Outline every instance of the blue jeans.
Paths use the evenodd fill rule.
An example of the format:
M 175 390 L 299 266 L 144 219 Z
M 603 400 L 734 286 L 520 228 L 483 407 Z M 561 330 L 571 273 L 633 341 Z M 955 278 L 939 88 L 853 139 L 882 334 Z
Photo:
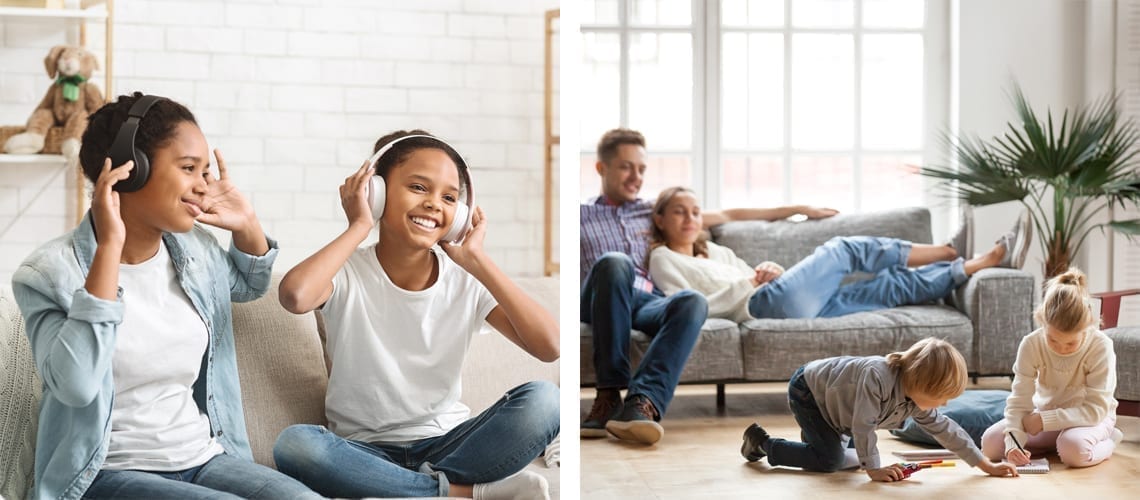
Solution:
M 317 499 L 321 497 L 296 480 L 270 468 L 225 454 L 219 454 L 203 465 L 182 471 L 166 472 L 101 470 L 81 498 L 88 499 L 157 499 L 161 498 L 204 499 L 242 498 L 271 500 L 282 499 Z
M 469 485 L 497 481 L 518 472 L 539 455 L 559 432 L 559 391 L 557 385 L 544 381 L 525 383 L 510 391 L 487 410 L 440 436 L 407 442 L 391 443 L 369 443 L 345 439 L 318 425 L 292 425 L 281 432 L 274 447 L 274 459 L 280 471 L 296 478 L 323 495 L 331 497 L 413 497 L 448 496 L 451 483 Z
M 611 252 L 601 256 L 591 268 L 582 287 L 580 298 L 580 321 L 591 324 L 593 333 L 593 353 L 598 389 L 628 389 L 628 394 L 642 394 L 652 401 L 660 416 L 665 414 L 684 366 L 698 338 L 708 310 L 706 298 L 693 290 L 684 290 L 668 297 L 634 289 L 634 263 L 627 254 Z M 629 355 L 631 329 L 636 329 L 653 338 L 637 370 L 632 376 Z
M 768 461 L 771 466 L 792 466 L 811 471 L 826 472 L 834 472 L 842 467 L 845 457 L 845 449 L 849 442 L 849 437 L 834 430 L 824 419 L 803 377 L 803 367 L 799 367 L 790 379 L 788 392 L 790 408 L 797 423 L 801 428 L 802 443 L 779 438 L 772 438 L 769 442 Z
M 776 319 L 834 317 L 859 312 L 877 310 L 910 304 L 920 304 L 944 297 L 967 279 L 962 258 L 949 262 L 937 262 L 914 269 L 905 266 L 911 250 L 911 242 L 890 238 L 857 236 L 853 237 L 837 237 L 816 248 L 813 254 L 798 263 L 778 278 L 756 290 L 748 302 L 749 312 L 752 317 Z M 873 273 L 873 278 L 844 285 L 842 280 L 854 272 Z

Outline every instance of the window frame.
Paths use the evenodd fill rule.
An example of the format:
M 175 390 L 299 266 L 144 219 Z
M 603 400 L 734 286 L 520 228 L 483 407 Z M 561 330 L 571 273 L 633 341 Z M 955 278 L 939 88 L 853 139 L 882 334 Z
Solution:
M 639 33 L 690 33 L 692 37 L 693 82 L 692 109 L 691 186 L 708 207 L 721 207 L 724 155 L 761 154 L 783 157 L 783 199 L 762 204 L 768 206 L 792 204 L 792 164 L 796 155 L 824 154 L 852 158 L 855 213 L 863 210 L 862 161 L 865 155 L 920 155 L 924 164 L 947 164 L 949 158 L 940 134 L 951 122 L 952 75 L 950 34 L 951 14 L 949 0 L 924 0 L 925 21 L 922 28 L 869 28 L 862 26 L 864 0 L 854 0 L 854 24 L 848 28 L 793 27 L 791 0 L 785 0 L 783 25 L 770 27 L 722 26 L 720 0 L 691 0 L 691 25 L 630 25 L 633 0 L 617 0 L 617 25 L 582 23 L 581 33 L 617 33 L 620 39 L 619 80 L 620 126 L 629 127 L 630 36 Z M 783 144 L 780 150 L 722 148 L 721 113 L 722 58 L 721 42 L 725 33 L 773 33 L 783 35 Z M 853 143 L 851 149 L 821 150 L 794 149 L 792 145 L 792 65 L 793 35 L 802 33 L 836 33 L 853 35 L 853 86 L 854 104 Z M 862 117 L 863 34 L 918 33 L 923 39 L 923 142 L 920 149 L 871 149 L 862 146 Z M 931 208 L 936 232 L 949 223 L 948 214 L 957 206 L 951 201 L 942 200 L 935 191 L 936 183 L 923 177 L 922 202 Z M 595 138 L 583 137 L 580 157 L 592 155 Z M 686 151 L 654 149 L 650 138 L 650 155 L 682 154 Z

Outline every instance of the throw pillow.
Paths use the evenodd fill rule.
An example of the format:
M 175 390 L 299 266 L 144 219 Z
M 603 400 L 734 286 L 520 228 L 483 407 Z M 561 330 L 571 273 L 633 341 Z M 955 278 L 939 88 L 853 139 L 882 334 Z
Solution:
M 0 292 L 0 458 L 0 498 L 17 499 L 25 498 L 27 490 L 32 486 L 36 435 L 41 394 L 41 383 L 36 371 L 29 343 L 25 333 L 23 320 L 14 301 L 9 293 Z
M 980 447 L 982 436 L 986 429 L 1004 418 L 1004 410 L 1009 391 L 999 390 L 967 390 L 959 397 L 949 401 L 945 406 L 938 408 L 939 412 L 954 421 L 966 431 L 973 440 L 975 445 Z M 901 429 L 890 430 L 891 434 L 903 440 L 916 443 L 941 446 L 935 439 L 915 423 L 912 419 L 908 418 Z

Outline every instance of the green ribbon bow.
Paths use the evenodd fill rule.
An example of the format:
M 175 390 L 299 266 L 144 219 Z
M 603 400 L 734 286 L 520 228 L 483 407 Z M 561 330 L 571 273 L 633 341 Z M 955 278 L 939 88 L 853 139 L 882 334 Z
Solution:
M 56 83 L 63 86 L 63 97 L 68 101 L 74 102 L 78 100 L 79 96 L 79 85 L 87 80 L 81 75 L 74 75 L 72 76 L 61 76 L 57 78 Z

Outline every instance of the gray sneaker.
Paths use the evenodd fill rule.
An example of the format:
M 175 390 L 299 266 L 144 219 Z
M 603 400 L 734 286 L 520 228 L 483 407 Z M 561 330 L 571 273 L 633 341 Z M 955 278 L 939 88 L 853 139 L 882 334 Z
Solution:
M 1016 269 L 1021 269 L 1025 262 L 1033 232 L 1032 220 L 1028 211 L 1023 209 L 1019 215 L 1018 220 L 1010 231 L 998 239 L 997 243 L 1005 246 L 1005 253 L 997 267 Z
M 958 256 L 968 260 L 972 258 L 974 254 L 974 218 L 972 206 L 963 204 L 960 217 L 960 224 L 956 233 L 950 239 L 948 243 L 958 254 Z

